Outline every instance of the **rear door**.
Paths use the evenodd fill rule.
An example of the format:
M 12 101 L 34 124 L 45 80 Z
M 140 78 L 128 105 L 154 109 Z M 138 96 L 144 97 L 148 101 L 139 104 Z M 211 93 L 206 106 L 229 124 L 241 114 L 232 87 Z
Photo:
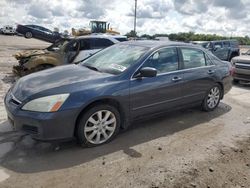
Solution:
M 228 49 L 226 48 L 224 48 L 223 43 L 224 42 L 214 42 L 213 51 L 214 55 L 215 55 L 222 60 L 227 60 Z
M 206 93 L 213 85 L 215 83 L 216 77 L 216 67 L 209 58 L 202 50 L 194 48 L 183 47 L 179 49 L 181 50 L 180 51 L 182 62 L 182 66 L 181 64 L 183 76 L 183 83 L 181 91 L 183 99 L 183 104 L 186 104 L 201 101 L 203 100 Z
M 179 73 L 178 68 L 179 70 L 178 56 L 177 49 L 173 47 L 169 48 L 165 48 L 158 50 L 151 55 L 144 63 L 141 68 L 146 67 L 151 67 L 157 69 L 157 76 L 149 78 L 132 78 L 130 82 L 130 100 L 131 114 L 132 118 L 137 118 L 146 114 L 151 114 L 164 111 L 171 108 L 179 105 L 181 100 L 181 90 L 180 90 L 182 83 L 182 73 Z

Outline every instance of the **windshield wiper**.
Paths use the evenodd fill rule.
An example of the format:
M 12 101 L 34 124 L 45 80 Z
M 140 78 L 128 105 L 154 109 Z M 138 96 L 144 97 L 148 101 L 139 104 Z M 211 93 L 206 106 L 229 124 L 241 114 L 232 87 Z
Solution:
M 95 67 L 88 65 L 82 65 L 92 70 L 100 72 L 102 71 L 99 70 Z

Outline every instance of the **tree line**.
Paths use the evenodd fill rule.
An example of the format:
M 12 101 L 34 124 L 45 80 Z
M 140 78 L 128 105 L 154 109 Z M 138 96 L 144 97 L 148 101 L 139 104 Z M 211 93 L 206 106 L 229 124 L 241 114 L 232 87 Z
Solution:
M 138 36 L 139 35 L 135 35 L 134 31 L 131 31 L 126 34 L 127 37 L 133 37 L 135 36 L 140 38 L 152 40 L 156 38 L 157 37 L 167 37 L 170 39 L 168 40 L 177 41 L 182 41 L 186 42 L 195 41 L 208 41 L 221 40 L 234 39 L 238 41 L 240 45 L 250 45 L 250 39 L 248 36 L 242 37 L 230 37 L 222 36 L 214 34 L 199 34 L 192 32 L 170 33 L 172 34 L 157 34 L 151 35 L 145 34 Z

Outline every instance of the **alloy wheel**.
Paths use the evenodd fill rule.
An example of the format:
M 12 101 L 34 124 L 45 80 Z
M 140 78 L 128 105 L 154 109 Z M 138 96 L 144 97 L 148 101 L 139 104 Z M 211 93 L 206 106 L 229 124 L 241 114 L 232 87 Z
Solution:
M 89 142 L 93 144 L 100 144 L 106 142 L 114 133 L 116 129 L 117 123 L 116 116 L 111 111 L 107 110 L 100 110 L 91 115 L 86 122 L 84 128 L 84 135 L 88 142 Z
M 211 109 L 215 108 L 217 105 L 220 99 L 220 89 L 216 86 L 214 87 L 210 90 L 210 91 L 208 95 L 207 102 L 208 107 Z

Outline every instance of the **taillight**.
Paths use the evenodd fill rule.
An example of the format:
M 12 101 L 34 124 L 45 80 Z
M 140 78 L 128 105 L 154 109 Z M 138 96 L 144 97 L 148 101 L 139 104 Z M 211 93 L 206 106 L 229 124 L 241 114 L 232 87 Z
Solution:
M 234 66 L 230 66 L 230 70 L 229 71 L 231 76 L 233 76 L 235 72 L 235 67 Z

